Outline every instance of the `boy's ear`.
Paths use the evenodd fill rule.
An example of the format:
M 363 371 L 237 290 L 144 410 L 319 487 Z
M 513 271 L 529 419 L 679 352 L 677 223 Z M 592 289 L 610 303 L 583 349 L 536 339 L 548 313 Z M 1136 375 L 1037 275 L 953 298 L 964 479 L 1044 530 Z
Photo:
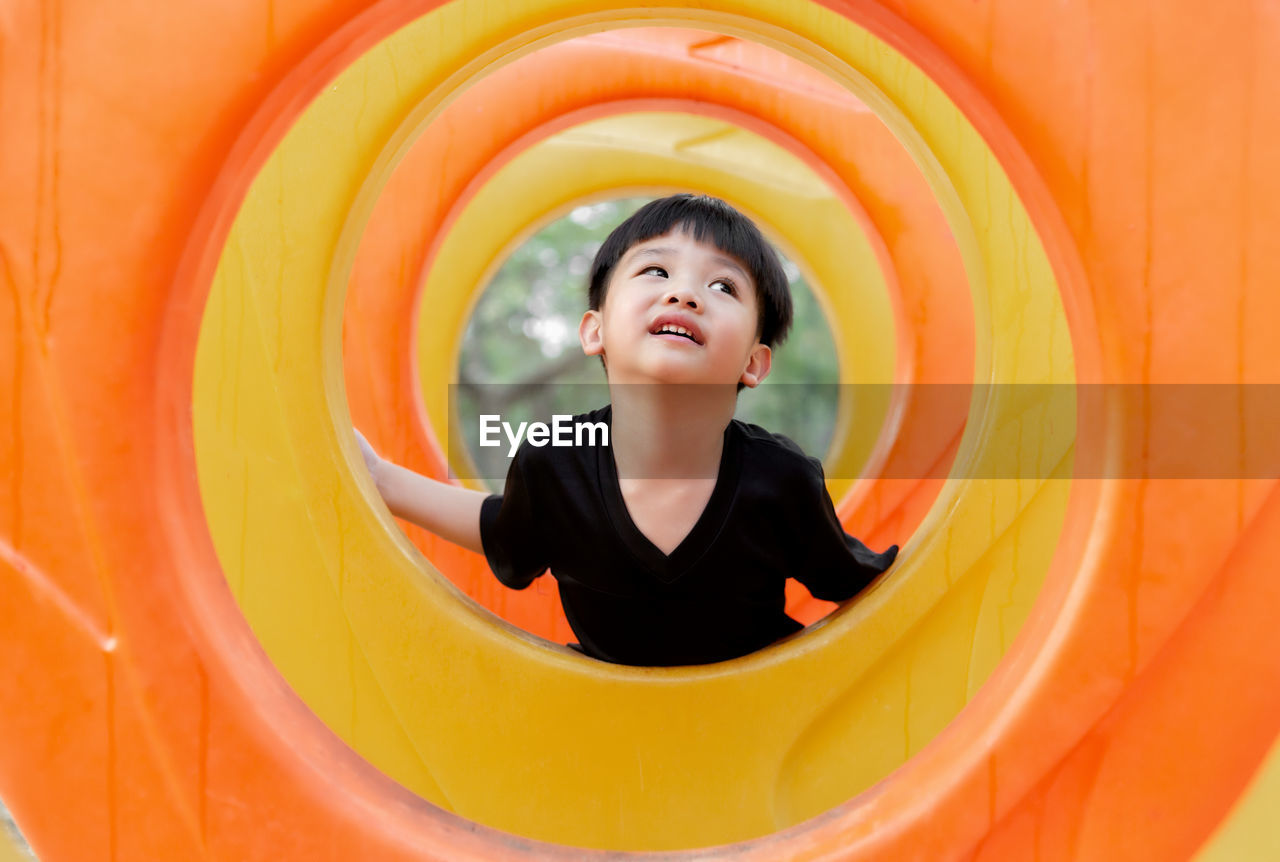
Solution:
M 580 340 L 585 356 L 598 355 L 603 353 L 603 344 L 601 333 L 602 319 L 599 311 L 593 309 L 585 312 L 580 322 L 579 331 Z
M 746 366 L 740 378 L 741 382 L 752 389 L 767 377 L 771 368 L 771 348 L 767 345 L 758 342 L 753 347 Z

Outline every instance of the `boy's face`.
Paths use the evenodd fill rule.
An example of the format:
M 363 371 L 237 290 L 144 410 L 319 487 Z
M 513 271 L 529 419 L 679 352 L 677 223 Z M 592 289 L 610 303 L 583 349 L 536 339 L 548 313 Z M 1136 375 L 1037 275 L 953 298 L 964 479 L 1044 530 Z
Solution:
M 743 383 L 753 387 L 769 373 L 771 349 L 757 340 L 758 316 L 756 284 L 744 265 L 710 244 L 698 242 L 682 230 L 674 229 L 667 234 L 641 242 L 627 250 L 611 273 L 602 308 L 585 312 L 580 325 L 580 338 L 586 355 L 604 355 L 610 383 Z M 690 335 L 661 331 L 665 323 L 685 329 Z

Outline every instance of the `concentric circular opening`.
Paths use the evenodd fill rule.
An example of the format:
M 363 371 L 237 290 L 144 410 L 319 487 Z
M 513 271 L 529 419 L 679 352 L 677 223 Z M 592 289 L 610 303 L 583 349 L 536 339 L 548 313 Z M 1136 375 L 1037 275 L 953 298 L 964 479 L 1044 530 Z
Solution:
M 531 837 L 580 846 L 639 849 L 695 847 L 768 835 L 833 807 L 887 776 L 952 720 L 1009 647 L 1052 558 L 1066 503 L 1066 483 L 985 480 L 976 471 L 997 436 L 1021 427 L 1024 410 L 991 393 L 948 422 L 915 427 L 910 400 L 843 400 L 837 415 L 834 495 L 855 532 L 910 541 L 894 574 L 853 605 L 793 641 L 720 666 L 660 670 L 602 666 L 507 624 L 510 597 L 455 587 L 486 578 L 483 562 L 421 535 L 413 546 L 378 506 L 346 430 L 347 414 L 377 435 L 384 453 L 427 474 L 446 475 L 447 392 L 477 285 L 531 231 L 571 209 L 611 197 L 694 187 L 729 199 L 767 228 L 791 258 L 812 268 L 835 339 L 841 378 L 885 384 L 956 380 L 1071 382 L 1071 344 L 1049 261 L 1007 176 L 962 111 L 914 64 L 856 24 L 814 3 L 678 11 L 614 9 L 578 18 L 515 9 L 501 27 L 461 0 L 403 26 L 320 93 L 262 167 L 227 238 L 200 334 L 193 404 L 201 491 L 211 533 L 231 589 L 269 656 L 314 712 L 369 761 L 429 800 L 466 818 Z M 952 478 L 860 483 L 892 464 L 904 442 L 933 448 Z M 759 170 L 752 185 L 734 167 L 748 151 L 809 172 Z M 657 143 L 635 131 L 661 117 L 678 133 Z M 623 157 L 600 141 L 640 141 Z M 715 30 L 636 28 L 638 22 Z

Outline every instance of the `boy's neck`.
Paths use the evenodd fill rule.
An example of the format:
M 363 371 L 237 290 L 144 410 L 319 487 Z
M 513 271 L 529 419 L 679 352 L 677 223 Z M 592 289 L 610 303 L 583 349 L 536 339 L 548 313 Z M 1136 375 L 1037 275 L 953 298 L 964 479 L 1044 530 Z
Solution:
M 683 384 L 618 384 L 610 386 L 612 420 L 610 444 L 620 478 L 669 478 L 673 479 L 716 478 L 721 458 L 724 432 L 734 415 L 737 393 L 735 385 Z

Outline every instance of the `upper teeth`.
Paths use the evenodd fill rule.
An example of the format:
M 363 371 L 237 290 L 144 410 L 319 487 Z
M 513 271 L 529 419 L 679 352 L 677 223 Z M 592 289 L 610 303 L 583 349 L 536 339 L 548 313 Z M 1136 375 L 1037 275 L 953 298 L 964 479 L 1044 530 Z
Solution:
M 659 332 L 672 332 L 693 338 L 692 332 L 686 328 L 670 324 L 665 324 L 660 328 Z

